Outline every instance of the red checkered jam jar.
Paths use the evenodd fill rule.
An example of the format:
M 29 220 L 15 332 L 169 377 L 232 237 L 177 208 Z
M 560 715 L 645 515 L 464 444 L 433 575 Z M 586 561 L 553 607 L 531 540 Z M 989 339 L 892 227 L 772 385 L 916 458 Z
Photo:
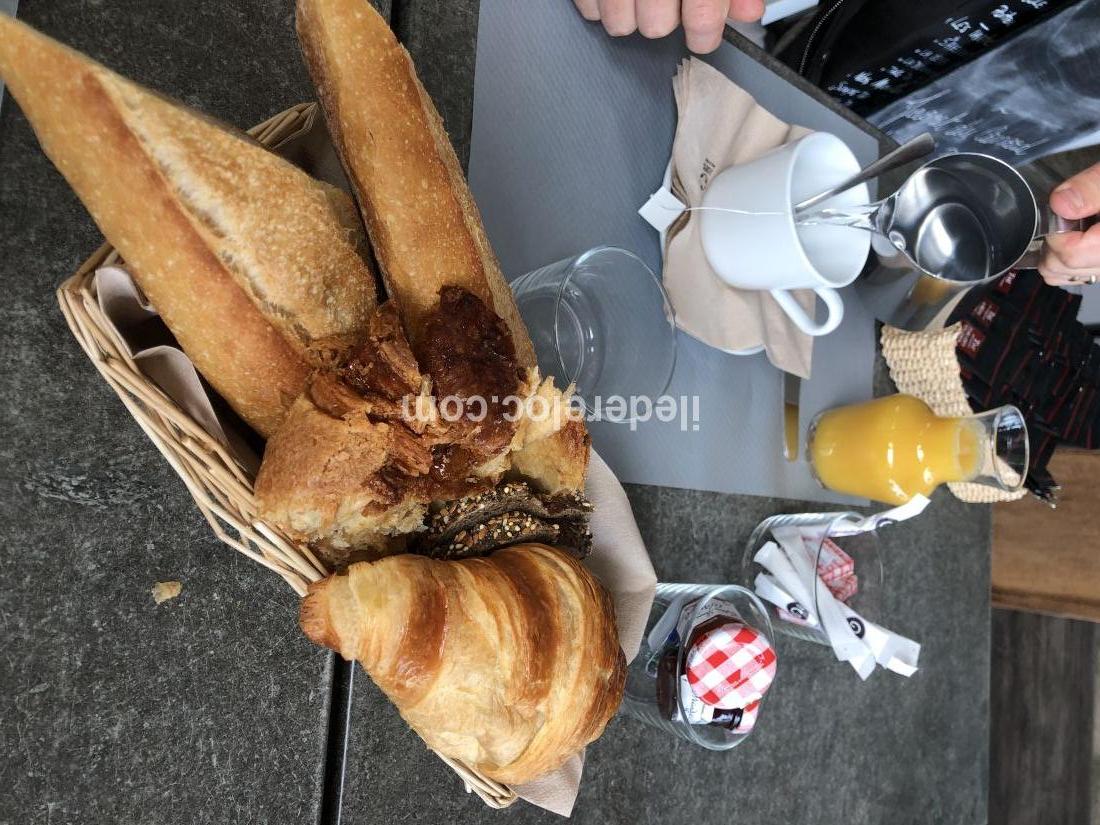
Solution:
M 777 662 L 766 609 L 751 591 L 738 586 L 660 584 L 639 656 L 631 663 L 623 707 L 627 714 L 709 749 L 720 750 L 731 748 L 743 741 L 755 727 L 762 702 L 775 676 Z

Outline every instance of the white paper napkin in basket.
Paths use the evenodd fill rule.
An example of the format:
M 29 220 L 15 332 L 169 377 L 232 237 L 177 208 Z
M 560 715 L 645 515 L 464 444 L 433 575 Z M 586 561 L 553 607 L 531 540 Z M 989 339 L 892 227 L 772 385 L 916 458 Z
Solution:
M 624 490 L 606 463 L 593 452 L 585 491 L 595 508 L 591 518 L 593 551 L 585 563 L 613 598 L 620 643 L 629 662 L 637 653 L 655 592 L 656 576 Z M 157 315 L 122 267 L 103 267 L 96 271 L 95 282 L 99 306 L 112 325 L 116 337 L 132 356 L 142 371 L 211 435 L 231 449 L 253 473 L 259 464 L 245 442 L 220 422 L 196 370 L 185 354 L 176 347 L 160 344 L 144 349 L 139 348 L 141 326 Z M 520 798 L 565 817 L 570 815 L 579 790 L 584 760 L 583 752 L 571 758 L 562 768 L 543 778 L 515 789 Z
M 144 348 L 140 344 L 142 325 L 159 316 L 124 268 L 111 266 L 98 268 L 94 281 L 99 307 L 111 324 L 116 340 L 134 360 L 141 371 L 174 401 L 209 434 L 228 449 L 246 471 L 253 475 L 259 470 L 259 458 L 240 436 L 220 421 L 196 369 L 190 360 L 178 347 L 161 344 Z
M 780 369 L 809 378 L 813 339 L 798 329 L 767 292 L 729 287 L 710 268 L 699 238 L 699 212 L 678 215 L 661 204 L 672 203 L 659 192 L 641 212 L 652 223 L 670 221 L 664 247 L 663 282 L 682 329 L 707 344 L 730 352 L 764 347 L 769 360 Z M 713 67 L 693 57 L 682 64 L 673 84 L 679 117 L 672 150 L 670 191 L 681 204 L 700 207 L 706 186 L 721 170 L 754 159 L 774 148 L 809 133 L 808 129 L 782 122 L 762 107 L 746 92 Z M 815 296 L 803 289 L 794 295 L 813 318 Z
M 613 597 L 620 642 L 628 662 L 637 655 L 655 593 L 657 579 L 624 490 L 606 463 L 593 450 L 585 492 L 595 507 L 591 520 L 593 551 L 585 563 Z M 522 799 L 563 816 L 569 816 L 578 794 L 584 759 L 583 752 L 572 758 L 559 770 L 534 782 L 517 787 L 516 792 Z

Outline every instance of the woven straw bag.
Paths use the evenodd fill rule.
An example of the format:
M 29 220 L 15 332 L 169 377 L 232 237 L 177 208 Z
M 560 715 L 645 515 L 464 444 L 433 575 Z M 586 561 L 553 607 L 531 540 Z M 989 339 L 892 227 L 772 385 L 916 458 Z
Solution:
M 909 332 L 884 325 L 881 334 L 882 351 L 889 368 L 891 376 L 900 392 L 921 398 L 938 416 L 953 417 L 970 416 L 972 412 L 962 383 L 955 351 L 961 324 L 956 324 L 943 329 Z M 952 483 L 947 486 L 958 499 L 970 503 L 990 503 L 1019 500 L 1027 494 L 1025 489 L 1010 494 L 984 485 L 968 483 Z
M 99 307 L 94 284 L 95 271 L 102 266 L 120 262 L 117 252 L 107 243 L 98 250 L 56 292 L 62 311 L 77 341 L 146 434 L 183 481 L 217 538 L 237 551 L 281 576 L 300 595 L 304 595 L 310 583 L 324 579 L 329 573 L 307 546 L 285 536 L 277 527 L 260 520 L 253 490 L 254 477 L 223 446 L 140 371 Z M 248 131 L 251 136 L 273 149 L 314 122 L 318 111 L 317 104 L 299 104 Z M 437 754 L 460 776 L 466 787 L 492 808 L 505 808 L 518 799 L 514 791 L 447 757 Z

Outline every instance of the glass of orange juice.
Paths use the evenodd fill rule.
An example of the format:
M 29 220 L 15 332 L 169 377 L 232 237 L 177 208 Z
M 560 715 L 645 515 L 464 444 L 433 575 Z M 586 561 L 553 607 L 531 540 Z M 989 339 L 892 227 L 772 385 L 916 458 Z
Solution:
M 808 459 L 819 482 L 831 490 L 894 505 L 906 503 L 917 494 L 927 495 L 945 482 L 974 482 L 1011 492 L 1020 490 L 1027 474 L 1029 455 L 1027 427 L 1021 412 L 1009 405 L 976 415 L 953 418 L 936 416 L 928 405 L 916 397 L 900 394 L 823 412 L 812 421 L 807 447 Z

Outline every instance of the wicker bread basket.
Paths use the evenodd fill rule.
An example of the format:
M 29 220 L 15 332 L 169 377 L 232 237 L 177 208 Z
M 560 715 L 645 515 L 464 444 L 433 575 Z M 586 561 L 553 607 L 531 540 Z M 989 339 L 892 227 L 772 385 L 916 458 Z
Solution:
M 254 478 L 223 446 L 141 372 L 99 307 L 93 279 L 98 267 L 119 262 L 119 256 L 108 243 L 95 252 L 57 291 L 60 306 L 72 332 L 97 369 L 187 487 L 204 517 L 220 541 L 281 576 L 300 595 L 305 595 L 308 585 L 327 576 L 328 572 L 307 546 L 289 539 L 278 528 L 259 519 L 253 488 Z M 312 122 L 317 115 L 317 104 L 299 104 L 248 131 L 250 135 L 273 149 Z M 477 794 L 490 807 L 503 809 L 518 799 L 514 791 L 451 759 L 439 755 L 465 782 L 467 790 Z

